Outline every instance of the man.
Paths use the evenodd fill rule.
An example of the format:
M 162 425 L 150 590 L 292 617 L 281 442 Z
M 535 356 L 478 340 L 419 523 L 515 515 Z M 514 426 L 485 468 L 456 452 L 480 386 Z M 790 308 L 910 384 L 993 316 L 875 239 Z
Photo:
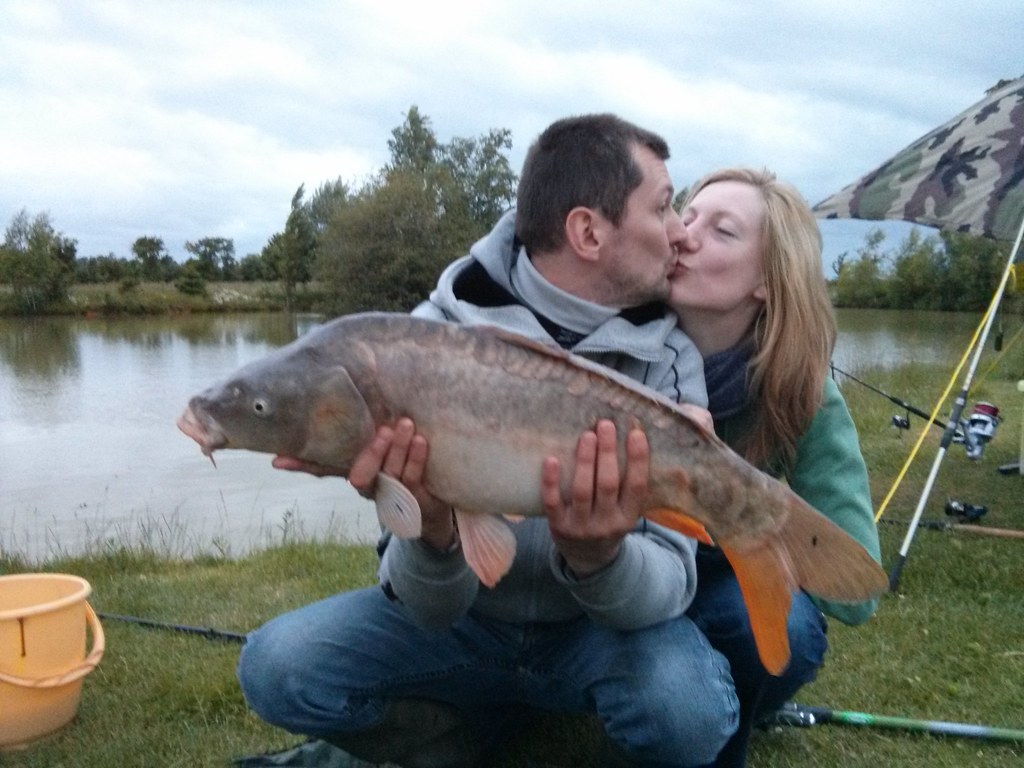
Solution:
M 343 594 L 277 618 L 250 636 L 238 670 L 246 697 L 260 716 L 291 731 L 319 736 L 362 758 L 411 766 L 480 765 L 517 707 L 598 714 L 618 758 L 647 766 L 710 763 L 736 726 L 737 706 L 727 665 L 684 614 L 695 592 L 694 541 L 639 517 L 648 472 L 646 439 L 638 429 L 628 435 L 625 471 L 620 475 L 614 426 L 604 421 L 580 439 L 572 483 L 580 490 L 544 516 L 515 524 L 517 553 L 510 571 L 493 589 L 485 588 L 463 559 L 452 510 L 430 496 L 421 483 L 430 448 L 407 419 L 380 430 L 348 475 L 354 486 L 367 493 L 380 470 L 401 479 L 420 502 L 423 525 L 420 539 L 383 538 L 380 586 Z M 442 275 L 436 290 L 413 314 L 464 323 L 497 325 L 604 363 L 679 402 L 706 404 L 700 356 L 664 307 L 677 249 L 686 232 L 671 205 L 674 191 L 664 162 L 669 152 L 662 138 L 609 114 L 559 120 L 540 135 L 525 159 L 515 210 Z M 330 468 L 312 468 L 279 456 L 275 466 L 331 474 Z M 537 473 L 549 478 L 562 470 L 550 459 Z

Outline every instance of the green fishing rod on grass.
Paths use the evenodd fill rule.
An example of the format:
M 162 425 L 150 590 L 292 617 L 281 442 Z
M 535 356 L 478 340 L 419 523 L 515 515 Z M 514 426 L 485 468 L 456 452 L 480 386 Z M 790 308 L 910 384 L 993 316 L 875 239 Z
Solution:
M 869 714 L 864 712 L 836 710 L 824 707 L 803 705 L 790 702 L 765 722 L 770 725 L 783 725 L 807 727 L 823 724 L 829 724 L 896 729 L 940 735 L 1015 742 L 1024 742 L 1024 730 L 971 724 Z

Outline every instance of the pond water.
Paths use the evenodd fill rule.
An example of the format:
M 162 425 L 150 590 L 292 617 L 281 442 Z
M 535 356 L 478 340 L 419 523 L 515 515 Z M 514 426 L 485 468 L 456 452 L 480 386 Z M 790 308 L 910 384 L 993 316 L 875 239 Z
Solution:
M 239 553 L 292 536 L 332 536 L 358 541 L 374 541 L 377 531 L 374 509 L 339 478 L 322 479 L 272 469 L 269 456 L 237 451 L 218 452 L 216 468 L 175 425 L 190 397 L 240 365 L 290 341 L 318 320 L 314 316 L 250 315 L 167 317 L 147 319 L 0 319 L 0 547 L 36 559 L 110 543 L 150 543 L 161 552 L 188 555 L 204 552 Z
M 243 314 L 92 320 L 77 318 L 0 319 L 0 550 L 40 559 L 107 545 L 149 543 L 162 552 L 185 555 L 225 552 L 234 555 L 291 537 L 321 536 L 360 542 L 375 541 L 378 530 L 373 507 L 340 478 L 321 479 L 272 469 L 269 456 L 235 451 L 218 452 L 216 468 L 174 424 L 191 396 L 234 369 L 290 341 L 320 321 L 315 315 Z M 851 373 L 866 365 L 893 365 L 906 360 L 956 362 L 979 318 L 970 315 L 857 311 L 839 312 L 840 334 L 834 363 Z

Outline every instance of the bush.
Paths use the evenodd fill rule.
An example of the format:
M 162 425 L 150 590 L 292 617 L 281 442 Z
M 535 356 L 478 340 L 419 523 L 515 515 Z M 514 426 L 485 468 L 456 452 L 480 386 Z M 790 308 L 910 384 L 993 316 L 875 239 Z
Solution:
M 190 260 L 182 269 L 181 274 L 175 283 L 175 287 L 183 294 L 193 296 L 201 296 L 206 295 L 206 281 L 200 271 L 198 266 L 194 261 Z

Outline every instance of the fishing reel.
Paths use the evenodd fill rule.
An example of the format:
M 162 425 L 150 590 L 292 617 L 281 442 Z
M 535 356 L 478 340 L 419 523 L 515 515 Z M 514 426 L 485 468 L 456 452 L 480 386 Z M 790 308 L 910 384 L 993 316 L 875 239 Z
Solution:
M 945 508 L 945 512 L 948 516 L 955 517 L 962 523 L 970 523 L 977 522 L 980 518 L 986 514 L 988 510 L 986 506 L 970 504 L 956 499 L 948 499 Z
M 892 424 L 898 431 L 908 431 L 910 427 L 909 411 L 906 416 L 895 414 L 892 417 Z
M 981 458 L 986 444 L 994 438 L 998 426 L 1002 419 L 999 415 L 999 409 L 991 403 L 985 402 L 978 402 L 975 407 L 970 417 L 965 421 L 961 421 L 961 427 L 953 441 L 964 443 L 969 459 L 974 460 Z

